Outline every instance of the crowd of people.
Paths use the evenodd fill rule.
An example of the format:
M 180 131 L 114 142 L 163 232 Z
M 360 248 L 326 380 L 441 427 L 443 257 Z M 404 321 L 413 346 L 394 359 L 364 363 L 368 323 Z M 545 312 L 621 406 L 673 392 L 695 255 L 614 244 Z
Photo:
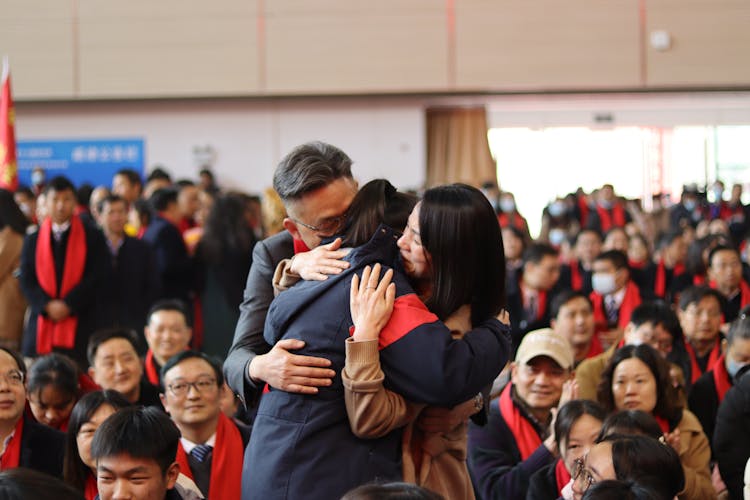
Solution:
M 74 186 L 68 179 L 35 173 L 32 187 L 0 192 L 0 488 L 29 499 L 42 485 L 65 498 L 351 499 L 688 499 L 742 498 L 746 465 L 750 456 L 748 401 L 750 397 L 750 273 L 747 263 L 750 213 L 741 202 L 742 188 L 736 184 L 727 202 L 719 181 L 704 193 L 689 185 L 674 206 L 661 194 L 644 204 L 617 196 L 612 185 L 559 197 L 543 210 L 541 235 L 534 241 L 512 195 L 489 182 L 480 189 L 461 184 L 432 187 L 420 195 L 399 191 L 383 178 L 358 186 L 349 156 L 332 145 L 316 142 L 300 145 L 285 156 L 274 173 L 273 186 L 262 198 L 219 189 L 209 169 L 200 172 L 200 181 L 174 180 L 160 167 L 144 179 L 132 169 L 117 171 L 110 186 Z

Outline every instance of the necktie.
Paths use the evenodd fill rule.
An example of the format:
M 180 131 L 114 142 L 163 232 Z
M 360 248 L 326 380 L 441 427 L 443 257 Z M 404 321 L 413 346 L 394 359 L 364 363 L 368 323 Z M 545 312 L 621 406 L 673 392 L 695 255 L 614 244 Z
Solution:
M 209 445 L 202 444 L 196 446 L 191 450 L 190 454 L 200 463 L 204 462 L 212 451 L 213 447 Z
M 615 297 L 613 296 L 607 296 L 605 302 L 605 308 L 606 310 L 608 323 L 613 324 L 617 322 L 618 316 L 618 312 Z
M 537 302 L 537 296 L 533 294 L 528 296 L 527 317 L 528 321 L 531 322 L 535 321 L 537 318 L 538 309 Z

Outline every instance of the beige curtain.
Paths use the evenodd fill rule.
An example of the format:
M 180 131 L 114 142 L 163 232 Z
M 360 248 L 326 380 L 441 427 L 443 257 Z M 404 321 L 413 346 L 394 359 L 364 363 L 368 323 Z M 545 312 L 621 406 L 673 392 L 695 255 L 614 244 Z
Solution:
M 459 182 L 477 186 L 487 181 L 496 181 L 496 164 L 491 156 L 487 136 L 488 129 L 485 108 L 436 108 L 427 110 L 427 179 L 428 187 L 443 184 Z

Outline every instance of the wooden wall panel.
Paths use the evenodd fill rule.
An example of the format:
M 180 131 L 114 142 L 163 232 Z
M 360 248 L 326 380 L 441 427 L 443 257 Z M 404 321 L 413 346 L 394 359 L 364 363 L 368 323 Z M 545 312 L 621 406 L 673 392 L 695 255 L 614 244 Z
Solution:
M 102 2 L 98 0 L 80 0 L 80 89 L 82 97 L 137 96 L 161 96 L 251 94 L 259 91 L 256 27 L 256 3 L 241 0 L 199 1 L 162 0 L 155 2 L 144 0 L 134 0 L 127 2 Z
M 591 89 L 636 87 L 640 85 L 638 3 L 633 0 L 567 0 L 456 0 L 456 80 L 458 89 L 509 90 L 542 90 Z
M 647 33 L 656 30 L 665 30 L 671 35 L 672 45 L 670 49 L 661 52 L 649 47 L 647 54 L 648 84 L 652 86 L 729 86 L 750 84 L 750 3 L 746 0 L 647 0 Z
M 10 62 L 13 94 L 16 99 L 65 99 L 73 97 L 74 89 L 73 11 L 71 2 L 56 0 L 3 0 L 0 10 L 0 57 L 7 54 Z
M 445 90 L 447 83 L 447 46 L 445 4 L 428 0 L 382 0 L 378 2 L 363 0 L 324 0 L 312 2 L 308 0 L 274 0 L 266 2 L 267 66 L 267 89 L 269 93 L 297 93 L 301 94 Z

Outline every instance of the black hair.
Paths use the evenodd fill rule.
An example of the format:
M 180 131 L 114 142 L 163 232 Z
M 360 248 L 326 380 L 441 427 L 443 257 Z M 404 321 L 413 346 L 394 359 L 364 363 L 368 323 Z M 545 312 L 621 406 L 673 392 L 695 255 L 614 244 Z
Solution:
M 505 281 L 506 267 L 501 233 L 495 212 L 483 193 L 476 188 L 463 184 L 453 184 L 429 189 L 425 193 L 419 210 L 419 228 L 422 244 L 428 255 L 432 285 L 431 294 L 425 302 L 430 310 L 443 320 L 464 304 L 470 303 L 472 311 L 472 324 L 476 325 L 496 315 L 505 304 Z
M 725 299 L 721 293 L 714 289 L 707 286 L 692 286 L 681 292 L 679 299 L 679 306 L 680 310 L 685 311 L 692 304 L 697 304 L 707 297 L 713 297 L 717 300 L 720 307 L 723 310 Z
M 88 207 L 90 200 L 91 195 L 93 191 L 93 186 L 89 183 L 82 183 L 76 191 L 77 204 Z
M 146 200 L 138 198 L 133 204 L 133 208 L 134 207 L 137 213 L 142 227 L 145 227 L 149 225 L 153 217 L 153 216 L 149 202 Z
M 672 244 L 676 240 L 683 237 L 683 231 L 680 227 L 680 229 L 673 229 L 666 232 L 659 237 L 658 242 L 657 248 L 662 249 Z
M 118 327 L 96 331 L 89 339 L 87 347 L 87 359 L 89 364 L 93 366 L 97 351 L 100 345 L 112 339 L 120 338 L 129 342 L 132 346 L 136 353 L 139 352 L 138 345 L 137 335 L 134 330 Z
M 630 322 L 637 328 L 644 324 L 650 323 L 655 326 L 659 326 L 671 334 L 674 340 L 676 341 L 682 338 L 682 330 L 677 315 L 667 302 L 660 300 L 649 301 L 643 302 L 634 309 L 630 318 Z
M 63 176 L 55 176 L 46 184 L 43 190 L 43 193 L 46 194 L 52 191 L 58 192 L 69 191 L 75 196 L 76 192 L 75 188 L 71 181 L 67 177 Z
M 198 254 L 203 257 L 206 262 L 220 266 L 227 255 L 250 255 L 256 240 L 252 229 L 247 222 L 245 214 L 248 210 L 246 196 L 231 193 L 218 196 L 215 200 L 206 219 L 204 226 L 204 234 L 199 244 Z
M 605 232 L 604 236 L 604 240 L 612 234 L 616 232 L 621 232 L 625 234 L 626 238 L 628 237 L 627 232 L 624 227 L 620 226 L 614 226 Z
M 573 241 L 573 246 L 577 245 L 579 239 L 583 234 L 587 233 L 591 233 L 597 236 L 597 237 L 601 243 L 603 240 L 603 236 L 599 231 L 592 227 L 585 227 L 580 229 L 580 231 L 574 236 Z
M 533 243 L 524 250 L 522 258 L 524 263 L 528 263 L 539 264 L 544 258 L 549 256 L 557 258 L 559 255 L 559 251 L 549 244 L 545 243 L 541 243 Z
M 376 179 L 369 182 L 362 187 L 354 198 L 347 213 L 347 220 L 343 233 L 343 245 L 355 247 L 366 243 L 373 235 L 381 223 L 401 232 L 405 226 L 409 215 L 417 201 L 416 197 L 396 190 L 389 181 L 382 179 Z
M 633 481 L 609 480 L 604 480 L 593 484 L 586 490 L 582 498 L 584 500 L 610 500 L 614 499 L 621 500 L 671 500 L 675 497 L 665 497 L 652 488 Z
M 738 249 L 732 246 L 720 244 L 711 249 L 708 259 L 708 267 L 710 267 L 714 257 L 717 253 L 723 251 L 727 251 L 731 252 L 736 255 L 738 259 L 741 263 L 741 255 Z
M 127 454 L 134 458 L 149 459 L 155 460 L 164 475 L 175 460 L 181 433 L 174 423 L 164 411 L 155 407 L 130 407 L 121 409 L 106 419 L 97 430 L 94 436 L 91 447 L 91 457 L 98 460 L 102 458 L 123 454 Z
M 151 210 L 156 213 L 164 211 L 173 203 L 177 203 L 178 191 L 172 187 L 168 187 L 166 188 L 162 188 L 155 191 L 148 200 Z
M 41 392 L 46 386 L 52 386 L 64 394 L 77 399 L 80 394 L 79 378 L 80 372 L 74 361 L 65 355 L 58 353 L 52 353 L 35 359 L 29 370 L 27 382 L 27 394 L 37 394 L 39 397 Z
M 187 350 L 175 355 L 165 362 L 161 369 L 159 378 L 160 382 L 160 389 L 162 393 L 165 391 L 165 386 L 163 385 L 163 381 L 167 373 L 172 369 L 184 361 L 191 359 L 199 359 L 204 361 L 210 365 L 214 372 L 218 386 L 222 387 L 224 383 L 224 380 L 221 363 L 213 357 L 199 351 Z
M 608 415 L 604 421 L 597 441 L 601 441 L 610 435 L 616 434 L 625 435 L 634 435 L 638 434 L 648 436 L 657 439 L 662 438 L 663 432 L 653 415 L 640 410 L 621 410 Z
M 97 202 L 97 209 L 100 213 L 103 211 L 105 204 L 111 204 L 120 202 L 124 203 L 127 207 L 128 204 L 126 200 L 120 196 L 115 194 L 109 194 Z
M 584 415 L 589 415 L 600 421 L 604 421 L 606 414 L 605 410 L 597 403 L 591 400 L 577 399 L 568 402 L 559 408 L 555 422 L 554 429 L 555 439 L 559 449 L 563 442 L 567 443 L 571 429 L 576 422 Z
M 336 147 L 322 142 L 317 141 L 303 144 L 295 148 L 284 157 L 276 168 L 273 178 L 273 187 L 285 203 L 295 200 L 310 192 L 325 186 L 340 178 L 352 178 L 351 169 L 352 161 L 343 151 Z
M 689 245 L 686 260 L 686 271 L 695 275 L 703 275 L 706 271 L 706 263 L 703 256 L 705 251 L 718 245 L 728 244 L 728 240 L 722 235 L 714 234 L 694 241 Z
M 142 180 L 140 174 L 136 170 L 128 168 L 124 168 L 117 171 L 114 175 L 114 177 L 118 176 L 122 176 L 128 179 L 130 184 L 135 185 L 142 186 Z
M 444 500 L 442 496 L 415 484 L 400 482 L 394 482 L 383 484 L 368 484 L 360 486 L 346 493 L 341 500 Z
M 179 299 L 163 299 L 154 303 L 149 310 L 146 316 L 147 320 L 147 324 L 150 320 L 152 315 L 160 311 L 174 311 L 180 313 L 183 317 L 187 326 L 190 327 L 190 320 L 188 311 L 183 301 Z
M 83 489 L 77 489 L 55 477 L 26 467 L 19 467 L 11 469 L 7 469 L 0 472 L 0 500 L 23 500 L 49 498 L 57 500 L 84 500 Z
M 184 178 L 176 181 L 174 184 L 178 189 L 179 190 L 181 190 L 186 187 L 194 187 L 196 186 L 195 182 L 189 179 L 184 179 Z
M 17 234 L 24 236 L 29 223 L 28 220 L 15 201 L 13 195 L 10 191 L 4 189 L 0 189 L 0 231 L 7 226 Z M 33 194 L 30 196 L 33 198 Z
M 20 353 L 15 350 L 2 346 L 0 346 L 0 351 L 5 352 L 12 357 L 18 366 L 18 370 L 22 373 L 24 380 L 26 380 L 27 370 L 23 357 Z
M 154 180 L 165 180 L 171 183 L 172 181 L 170 174 L 161 166 L 156 166 L 150 173 L 147 178 L 147 182 Z
M 656 382 L 656 405 L 653 411 L 654 415 L 665 419 L 672 425 L 677 423 L 681 417 L 682 411 L 677 399 L 677 395 L 671 381 L 669 373 L 669 364 L 658 351 L 646 344 L 639 345 L 626 345 L 616 350 L 609 363 L 602 373 L 601 379 L 597 389 L 597 401 L 608 411 L 616 410 L 612 387 L 614 372 L 619 363 L 627 359 L 636 358 L 643 362 L 650 370 Z
M 731 324 L 726 337 L 728 345 L 732 345 L 736 339 L 746 340 L 750 339 L 750 315 L 747 313 L 750 312 L 750 306 L 746 306 L 739 312 L 738 316 Z
M 616 270 L 625 269 L 630 270 L 628 262 L 627 256 L 624 252 L 617 250 L 611 250 L 600 253 L 593 261 L 608 261 L 612 263 Z
M 555 296 L 550 305 L 550 317 L 555 318 L 557 317 L 561 308 L 570 302 L 575 299 L 584 299 L 588 304 L 593 312 L 593 305 L 588 295 L 580 291 L 572 290 L 568 289 L 561 292 Z
M 87 476 L 90 472 L 89 467 L 81 461 L 77 443 L 77 436 L 82 426 L 89 421 L 95 412 L 103 405 L 108 405 L 117 410 L 131 406 L 130 402 L 121 394 L 114 390 L 98 390 L 84 395 L 75 405 L 71 413 L 65 439 L 65 451 L 63 465 L 63 477 L 65 482 L 81 491 L 84 490 Z
M 208 177 L 213 181 L 215 178 L 213 173 L 211 169 L 205 168 L 199 170 L 199 176 L 203 176 L 204 175 Z

